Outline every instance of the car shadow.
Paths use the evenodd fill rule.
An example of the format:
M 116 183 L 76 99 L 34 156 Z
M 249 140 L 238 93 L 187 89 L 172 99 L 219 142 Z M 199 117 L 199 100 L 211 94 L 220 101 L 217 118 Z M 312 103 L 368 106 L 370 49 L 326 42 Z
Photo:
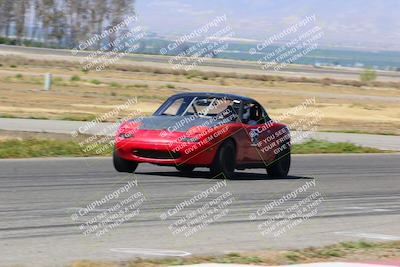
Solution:
M 239 172 L 241 173 L 236 173 L 236 175 L 234 179 L 232 180 L 293 180 L 306 179 L 310 180 L 314 179 L 313 177 L 299 176 L 294 176 L 290 175 L 286 177 L 271 177 L 266 175 L 268 174 L 253 173 L 243 172 Z
M 156 172 L 135 172 L 136 174 L 147 175 L 153 175 L 171 177 L 191 178 L 204 179 L 223 179 L 225 176 L 221 175 L 214 177 L 210 175 L 210 172 L 206 171 L 194 171 L 190 173 L 183 173 L 176 171 L 160 171 Z M 265 174 L 258 173 L 242 172 L 236 172 L 234 180 L 293 180 L 306 179 L 310 180 L 314 179 L 313 177 L 299 176 L 294 176 L 290 175 L 286 177 L 270 177 Z

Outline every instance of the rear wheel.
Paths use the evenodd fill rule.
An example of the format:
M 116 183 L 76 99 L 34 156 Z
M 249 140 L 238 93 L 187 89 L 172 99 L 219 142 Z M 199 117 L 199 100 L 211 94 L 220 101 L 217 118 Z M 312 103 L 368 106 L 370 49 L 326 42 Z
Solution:
M 282 153 L 278 154 L 275 161 L 267 167 L 267 170 L 268 176 L 273 177 L 287 177 L 290 168 L 291 160 L 291 155 L 290 150 L 289 150 Z
M 236 162 L 236 152 L 235 145 L 232 140 L 227 140 L 220 146 L 215 157 L 212 165 L 210 168 L 211 172 L 214 176 L 222 174 L 224 175 L 224 178 L 230 179 L 234 179 L 234 174 Z
M 133 173 L 136 169 L 138 165 L 138 163 L 136 162 L 126 160 L 119 157 L 117 152 L 118 151 L 114 150 L 113 155 L 113 160 L 114 168 L 119 172 L 124 172 Z
M 177 164 L 176 169 L 179 171 L 185 174 L 188 174 L 192 172 L 195 168 L 194 166 L 182 165 L 178 165 Z

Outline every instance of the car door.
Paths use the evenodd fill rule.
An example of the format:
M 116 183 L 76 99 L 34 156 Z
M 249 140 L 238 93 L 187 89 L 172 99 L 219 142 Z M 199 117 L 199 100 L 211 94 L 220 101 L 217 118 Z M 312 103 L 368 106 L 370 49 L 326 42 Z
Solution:
M 274 133 L 273 131 L 266 122 L 270 121 L 266 113 L 262 108 L 257 102 L 253 102 L 243 105 L 243 112 L 242 121 L 248 136 L 246 146 L 247 146 L 248 160 L 253 163 L 262 163 L 266 164 L 271 161 L 274 157 L 273 150 L 273 145 Z
M 250 108 L 255 104 L 251 102 L 246 102 L 248 103 L 243 103 L 241 115 L 241 120 L 244 131 L 243 141 L 242 145 L 244 153 L 243 154 L 243 160 L 247 163 L 254 163 L 260 161 L 260 159 L 257 147 L 258 138 L 257 129 L 257 123 L 253 121 L 250 121 Z

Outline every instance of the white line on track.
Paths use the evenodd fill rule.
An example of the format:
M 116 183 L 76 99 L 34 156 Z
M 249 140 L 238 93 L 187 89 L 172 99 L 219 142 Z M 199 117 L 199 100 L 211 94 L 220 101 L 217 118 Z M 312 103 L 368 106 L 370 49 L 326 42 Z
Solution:
M 71 211 L 80 212 L 78 211 L 83 210 L 87 208 L 79 207 L 69 207 L 71 208 L 66 208 L 67 211 Z M 94 211 L 101 212 L 109 210 L 107 209 L 92 209 L 89 211 Z
M 142 255 L 163 256 L 184 257 L 192 254 L 190 252 L 173 250 L 152 249 L 136 248 L 111 248 L 110 251 L 115 252 L 123 253 L 136 254 Z
M 340 235 L 348 236 L 352 237 L 356 237 L 372 239 L 376 239 L 392 241 L 396 241 L 400 240 L 400 236 L 389 235 L 376 233 L 370 233 L 352 232 L 334 232 L 335 234 Z
M 392 211 L 389 209 L 377 208 L 361 207 L 344 207 L 344 209 L 353 210 L 362 210 L 374 212 L 379 212 Z

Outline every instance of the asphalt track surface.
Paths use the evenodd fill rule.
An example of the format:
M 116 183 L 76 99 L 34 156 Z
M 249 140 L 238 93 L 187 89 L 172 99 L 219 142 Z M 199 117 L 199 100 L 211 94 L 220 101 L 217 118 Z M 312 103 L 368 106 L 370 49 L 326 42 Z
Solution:
M 79 259 L 110 260 L 125 260 L 137 257 L 152 257 L 170 255 L 203 254 L 216 254 L 234 251 L 244 251 L 274 248 L 295 248 L 324 245 L 341 241 L 365 239 L 373 241 L 400 240 L 400 154 L 364 154 L 360 155 L 321 155 L 293 156 L 291 177 L 284 179 L 266 179 L 264 169 L 240 171 L 237 180 L 227 180 L 226 186 L 185 208 L 179 214 L 195 210 L 223 193 L 229 192 L 234 199 L 227 208 L 228 213 L 186 238 L 182 233 L 174 235 L 168 227 L 183 216 L 172 216 L 162 221 L 160 217 L 180 203 L 225 180 L 221 179 L 209 179 L 207 169 L 199 169 L 189 176 L 182 175 L 173 168 L 143 164 L 139 166 L 134 176 L 114 172 L 110 158 L 99 158 L 0 160 L 0 265 L 23 264 L 30 266 L 62 266 L 68 262 Z M 86 220 L 84 216 L 74 220 L 72 215 L 95 200 L 99 200 L 130 182 L 136 180 L 138 184 L 127 192 L 125 197 L 141 191 L 146 198 L 136 216 L 97 238 L 94 233 L 84 236 L 78 227 Z M 315 182 L 315 186 L 310 186 L 293 198 L 271 209 L 268 214 L 275 215 L 317 191 L 324 200 L 316 206 L 317 211 L 315 215 L 276 237 L 269 235 L 263 236 L 257 226 L 266 220 L 261 216 L 250 217 L 259 209 L 270 203 L 303 186 Z M 91 211 L 95 216 L 119 201 L 115 198 Z

